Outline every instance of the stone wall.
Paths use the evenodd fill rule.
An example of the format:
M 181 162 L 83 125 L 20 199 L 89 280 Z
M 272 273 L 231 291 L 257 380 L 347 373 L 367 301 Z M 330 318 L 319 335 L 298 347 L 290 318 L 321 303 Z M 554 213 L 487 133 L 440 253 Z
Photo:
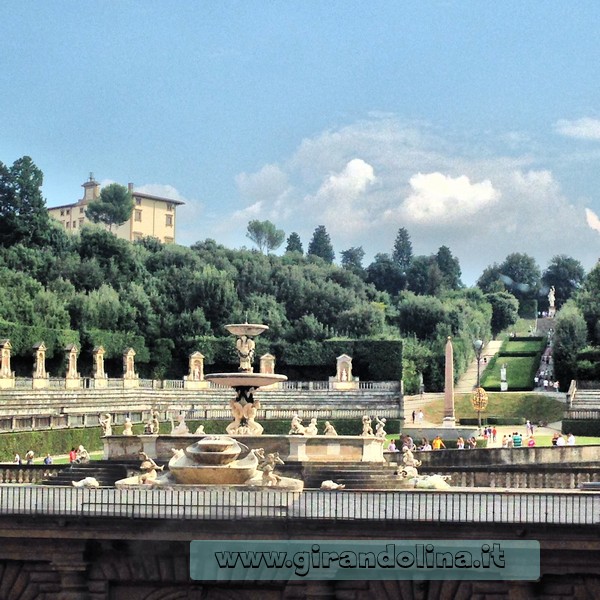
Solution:
M 460 450 L 454 449 L 427 452 L 415 451 L 414 456 L 425 466 L 440 468 L 445 467 L 467 467 L 472 466 L 515 465 L 525 466 L 530 465 L 569 465 L 585 463 L 600 463 L 600 445 L 587 445 L 583 446 L 544 447 L 522 448 L 481 448 L 470 450 Z

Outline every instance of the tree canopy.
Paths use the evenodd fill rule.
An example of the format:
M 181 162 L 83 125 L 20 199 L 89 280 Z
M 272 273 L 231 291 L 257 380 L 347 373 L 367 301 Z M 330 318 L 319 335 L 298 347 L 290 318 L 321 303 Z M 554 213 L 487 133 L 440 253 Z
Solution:
M 329 263 L 334 263 L 335 255 L 331 242 L 330 237 L 324 225 L 320 225 L 315 230 L 312 238 L 309 244 L 307 254 L 317 256 Z
M 0 244 L 7 247 L 21 242 L 27 245 L 41 246 L 49 242 L 53 229 L 41 191 L 43 180 L 43 175 L 28 155 L 16 160 L 10 168 L 0 162 Z
M 106 225 L 111 231 L 113 225 L 119 226 L 127 221 L 131 216 L 134 205 L 133 197 L 127 187 L 116 183 L 112 183 L 102 189 L 99 198 L 90 202 L 87 206 L 86 215 L 93 223 L 100 223 Z
M 270 221 L 265 221 L 253 220 L 248 223 L 247 230 L 247 237 L 255 243 L 260 251 L 268 253 L 272 250 L 279 248 L 285 239 L 285 232 L 279 229 Z

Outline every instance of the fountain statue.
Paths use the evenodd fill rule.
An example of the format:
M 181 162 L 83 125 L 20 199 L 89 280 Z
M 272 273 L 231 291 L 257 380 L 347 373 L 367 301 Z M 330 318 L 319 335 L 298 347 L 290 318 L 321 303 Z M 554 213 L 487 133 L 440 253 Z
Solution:
M 260 407 L 259 401 L 254 399 L 253 392 L 258 388 L 287 380 L 287 376 L 270 373 L 253 373 L 253 367 L 255 348 L 254 338 L 261 334 L 269 328 L 265 325 L 244 323 L 227 325 L 225 328 L 228 332 L 237 337 L 236 346 L 239 362 L 239 367 L 237 373 L 221 373 L 205 375 L 205 379 L 210 382 L 234 388 L 236 396 L 229 402 L 233 420 L 226 429 L 228 435 L 247 435 L 256 436 L 262 434 L 263 428 L 256 420 L 257 411 Z

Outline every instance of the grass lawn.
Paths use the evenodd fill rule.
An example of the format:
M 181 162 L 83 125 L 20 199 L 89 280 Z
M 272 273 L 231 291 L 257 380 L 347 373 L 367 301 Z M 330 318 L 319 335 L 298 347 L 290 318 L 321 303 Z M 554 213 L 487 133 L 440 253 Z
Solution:
M 545 395 L 532 393 L 488 392 L 488 408 L 481 413 L 484 420 L 487 414 L 499 417 L 509 417 L 528 419 L 534 423 L 544 421 L 549 423 L 562 420 L 565 405 L 551 396 L 552 394 Z M 456 418 L 477 418 L 477 413 L 472 407 L 469 394 L 455 394 L 455 408 Z M 436 423 L 442 423 L 444 411 L 444 400 L 440 399 L 430 403 L 424 408 L 427 420 Z
M 497 356 L 492 359 L 483 373 L 481 379 L 481 385 L 485 388 L 491 387 L 500 388 L 500 369 L 502 365 L 506 366 L 508 384 L 509 388 L 530 389 L 533 387 L 533 377 L 539 363 L 539 359 L 537 355 L 535 356 Z
M 502 351 L 508 354 L 515 353 L 536 353 L 542 350 L 545 346 L 545 342 L 537 340 L 517 341 L 509 340 L 507 344 L 504 345 L 501 351 L 500 356 L 502 356 Z

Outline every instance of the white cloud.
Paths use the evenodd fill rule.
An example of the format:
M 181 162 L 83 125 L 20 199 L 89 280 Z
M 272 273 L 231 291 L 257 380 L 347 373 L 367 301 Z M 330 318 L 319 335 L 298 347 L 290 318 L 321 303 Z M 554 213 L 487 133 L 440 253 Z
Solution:
M 471 183 L 470 178 L 464 175 L 454 178 L 438 172 L 426 174 L 419 173 L 411 177 L 409 182 L 412 192 L 401 206 L 401 214 L 409 221 L 420 223 L 436 223 L 442 220 L 448 223 L 462 220 L 473 215 L 483 209 L 496 202 L 501 194 L 494 188 L 489 180 L 485 180 L 479 183 Z
M 323 222 L 327 224 L 330 234 L 337 236 L 339 240 L 344 240 L 369 225 L 369 216 L 366 210 L 368 190 L 376 181 L 373 167 L 362 159 L 355 158 L 349 161 L 341 171 L 329 174 L 325 179 L 315 194 L 306 196 L 305 202 L 311 213 L 319 215 L 319 223 Z
M 576 120 L 560 120 L 555 123 L 554 128 L 560 134 L 569 137 L 592 140 L 600 140 L 600 120 L 587 117 Z
M 589 208 L 585 208 L 586 221 L 589 227 L 594 230 L 600 232 L 600 219 L 596 213 Z
M 241 194 L 246 197 L 253 198 L 274 198 L 285 192 L 289 185 L 287 176 L 278 165 L 268 164 L 261 168 L 257 173 L 241 173 L 236 178 L 236 182 Z
M 188 202 L 180 192 L 176 188 L 171 185 L 159 184 L 146 184 L 139 186 L 134 186 L 134 191 L 160 197 L 186 202 Z
M 597 238 L 587 224 L 583 201 L 571 198 L 563 191 L 549 164 L 539 158 L 535 141 L 518 156 L 501 155 L 493 145 L 500 138 L 496 134 L 488 140 L 479 135 L 469 145 L 464 134 L 458 142 L 438 135 L 426 124 L 405 124 L 385 114 L 302 140 L 294 154 L 276 165 L 267 164 L 255 173 L 242 173 L 237 179 L 241 199 L 246 206 L 217 226 L 230 245 L 240 244 L 249 219 L 269 219 L 288 233 L 299 232 L 306 248 L 316 226 L 325 224 L 337 253 L 352 246 L 364 246 L 367 265 L 376 253 L 391 252 L 399 226 L 408 228 L 415 254 L 429 254 L 446 244 L 460 260 L 466 282 L 473 282 L 489 264 L 502 261 L 511 252 L 525 252 L 535 257 L 542 268 L 554 254 L 566 254 L 581 260 L 586 267 L 595 263 Z

